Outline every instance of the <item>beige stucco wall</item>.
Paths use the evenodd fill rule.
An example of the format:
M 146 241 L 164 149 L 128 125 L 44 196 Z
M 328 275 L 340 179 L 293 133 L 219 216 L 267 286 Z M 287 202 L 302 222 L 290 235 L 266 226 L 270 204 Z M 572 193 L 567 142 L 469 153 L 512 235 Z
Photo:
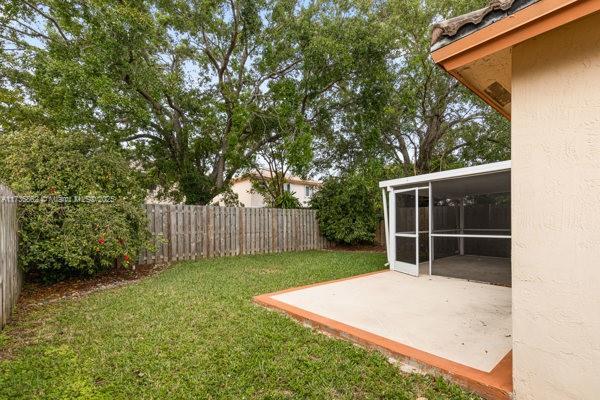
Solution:
M 265 202 L 263 197 L 252 189 L 252 185 L 250 180 L 236 181 L 232 186 L 232 191 L 237 194 L 240 202 L 246 207 L 265 207 Z M 290 191 L 293 192 L 303 206 L 308 206 L 311 196 L 306 196 L 306 185 L 298 183 L 291 183 Z M 222 199 L 223 195 L 219 195 L 213 199 L 213 203 L 221 205 L 225 205 Z M 319 190 L 316 187 L 314 191 Z
M 252 190 L 252 185 L 250 180 L 244 180 L 236 182 L 232 185 L 232 191 L 238 195 L 238 199 L 241 204 L 246 207 L 264 207 L 265 205 L 263 197 L 259 194 Z M 214 198 L 212 202 L 219 205 L 224 206 L 223 195 L 219 195 Z
M 291 185 L 290 190 L 303 206 L 308 206 L 312 195 L 306 196 L 306 185 L 297 183 L 291 183 Z
M 265 203 L 263 197 L 252 189 L 252 184 L 250 180 L 245 180 L 234 183 L 232 187 L 233 192 L 237 193 L 240 202 L 246 207 L 264 207 Z
M 516 399 L 557 400 L 591 400 L 600 398 L 600 15 L 593 15 L 527 41 L 514 48 L 512 60 L 512 149 L 513 287 L 514 383 Z

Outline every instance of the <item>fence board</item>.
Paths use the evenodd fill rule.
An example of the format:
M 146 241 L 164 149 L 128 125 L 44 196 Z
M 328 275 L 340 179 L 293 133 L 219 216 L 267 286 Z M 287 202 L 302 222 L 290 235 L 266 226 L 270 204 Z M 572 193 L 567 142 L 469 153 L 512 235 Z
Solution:
M 14 194 L 7 188 L 0 184 L 0 328 L 4 327 L 9 319 L 10 315 L 19 295 L 22 284 L 22 275 L 17 263 L 18 237 L 17 208 L 17 203 L 8 199 Z
M 149 219 L 148 225 L 157 242 L 155 252 L 147 250 L 142 251 L 139 258 L 139 264 L 145 264 L 183 260 L 193 260 L 213 257 L 283 252 L 287 251 L 323 249 L 328 247 L 328 242 L 320 234 L 315 210 L 296 209 L 298 210 L 257 208 L 180 205 L 148 205 L 144 206 Z

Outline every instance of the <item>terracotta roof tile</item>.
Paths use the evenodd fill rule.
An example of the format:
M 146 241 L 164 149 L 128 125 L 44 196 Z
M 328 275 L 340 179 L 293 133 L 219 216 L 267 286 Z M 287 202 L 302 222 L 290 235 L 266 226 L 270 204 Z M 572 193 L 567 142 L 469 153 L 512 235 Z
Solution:
M 432 35 L 431 50 L 434 51 L 448 44 L 499 20 L 504 18 L 540 0 L 491 0 L 487 6 L 478 10 L 434 24 L 432 28 Z

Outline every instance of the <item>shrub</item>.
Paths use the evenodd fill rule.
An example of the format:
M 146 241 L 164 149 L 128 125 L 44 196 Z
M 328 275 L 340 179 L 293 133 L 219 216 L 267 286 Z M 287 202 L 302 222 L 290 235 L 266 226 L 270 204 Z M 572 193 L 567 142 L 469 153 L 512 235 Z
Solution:
M 0 180 L 6 183 L 21 197 L 19 207 L 20 240 L 19 257 L 22 268 L 26 271 L 42 273 L 43 278 L 53 280 L 76 274 L 91 274 L 118 264 L 128 266 L 134 262 L 141 247 L 148 244 L 149 235 L 145 213 L 141 207 L 145 194 L 128 162 L 119 149 L 103 146 L 94 135 L 78 132 L 53 131 L 43 128 L 34 128 L 25 131 L 0 135 Z
M 299 200 L 295 195 L 295 192 L 286 191 L 284 188 L 286 181 L 284 173 L 271 173 L 272 178 L 267 178 L 251 176 L 252 190 L 261 195 L 262 196 L 267 207 L 273 208 L 292 209 L 297 209 L 303 207 Z
M 267 204 L 270 207 L 274 208 L 293 209 L 297 209 L 302 208 L 302 205 L 298 199 L 293 192 L 284 191 L 274 199 L 272 201 L 268 201 Z
M 376 229 L 381 219 L 381 213 L 377 180 L 367 174 L 357 172 L 338 177 L 332 177 L 326 180 L 320 190 L 313 195 L 310 205 L 317 210 L 317 216 L 321 231 L 328 240 L 338 243 L 346 244 L 373 243 Z

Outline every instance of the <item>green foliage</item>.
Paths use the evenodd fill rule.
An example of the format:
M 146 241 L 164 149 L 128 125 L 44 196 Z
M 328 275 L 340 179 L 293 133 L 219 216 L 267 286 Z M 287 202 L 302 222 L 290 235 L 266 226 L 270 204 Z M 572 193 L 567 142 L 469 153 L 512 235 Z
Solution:
M 432 62 L 430 55 L 431 24 L 476 9 L 486 4 L 487 0 L 390 0 L 382 3 L 380 27 L 372 41 L 389 37 L 393 39 L 377 45 L 383 53 L 381 58 L 372 57 L 372 74 L 356 77 L 353 82 L 342 94 L 344 107 L 338 113 L 339 129 L 325 137 L 326 141 L 319 149 L 319 165 L 325 168 L 352 170 L 375 158 L 388 165 L 400 165 L 404 176 L 501 160 L 510 159 L 510 145 L 508 124 L 490 107 Z
M 229 207 L 242 207 L 246 206 L 244 204 L 240 202 L 238 194 L 233 191 L 231 187 L 228 187 L 221 195 L 222 203 L 223 201 L 224 206 Z M 214 205 L 219 205 L 219 202 L 215 202 Z
M 422 397 L 433 400 L 482 400 L 444 379 L 425 375 L 404 373 L 380 353 L 317 333 L 288 318 L 255 305 L 251 298 L 259 294 L 381 270 L 385 261 L 384 253 L 358 252 L 311 251 L 305 252 L 219 258 L 182 263 L 136 284 L 27 310 L 14 325 L 7 326 L 2 333 L 9 337 L 0 351 L 11 356 L 0 358 L 0 399 L 228 399 L 379 399 L 412 400 Z
M 293 193 L 286 193 L 285 186 L 290 176 L 299 176 L 306 177 L 313 160 L 312 142 L 313 138 L 309 132 L 300 133 L 294 129 L 289 135 L 265 146 L 262 150 L 257 153 L 258 157 L 254 165 L 254 171 L 250 174 L 253 190 L 261 194 L 270 207 L 281 208 L 298 208 L 302 206 Z
M 0 135 L 0 180 L 8 184 L 25 202 L 19 205 L 20 245 L 19 253 L 20 263 L 24 270 L 41 273 L 46 279 L 58 279 L 70 274 L 91 274 L 110 267 L 117 263 L 126 267 L 135 262 L 140 247 L 148 244 L 147 219 L 141 206 L 145 195 L 127 161 L 117 149 L 105 146 L 92 135 L 86 133 L 57 131 L 40 128 L 32 128 L 19 132 Z
M 302 205 L 293 192 L 287 192 L 284 188 L 286 181 L 285 174 L 274 171 L 269 177 L 262 174 L 262 172 L 258 176 L 252 175 L 251 178 L 252 190 L 260 194 L 263 198 L 267 207 L 276 208 L 293 209 L 302 208 Z
M 36 1 L 6 0 L 0 7 L 0 106 L 0 132 L 23 128 L 31 123 L 68 129 L 89 127 L 102 138 L 127 144 L 155 184 L 176 200 L 205 204 L 222 191 L 239 171 L 251 168 L 266 144 L 279 142 L 293 164 L 303 163 L 314 137 L 334 130 L 336 113 L 346 89 L 361 85 L 358 79 L 381 69 L 391 39 L 377 19 L 380 11 L 378 2 L 301 0 L 283 1 L 241 0 L 193 1 L 132 1 L 42 0 Z
M 510 158 L 508 123 L 493 116 L 497 114 L 430 60 L 431 23 L 481 7 L 487 0 L 391 0 L 382 2 L 362 0 L 307 0 L 123 1 L 5 0 L 0 6 L 0 133 L 21 129 L 31 124 L 76 130 L 86 126 L 105 140 L 124 143 L 147 173 L 147 187 L 161 189 L 160 195 L 193 204 L 206 204 L 227 188 L 232 178 L 241 172 L 264 167 L 273 157 L 290 166 L 294 175 L 305 175 L 315 163 L 322 170 L 351 170 L 373 159 L 402 167 L 402 173 L 408 175 Z
M 284 191 L 276 198 L 274 200 L 271 204 L 269 204 L 270 207 L 288 209 L 294 209 L 303 208 L 300 202 L 293 192 Z
M 311 206 L 317 210 L 317 217 L 321 231 L 326 238 L 333 242 L 345 244 L 373 243 L 375 237 L 374 234 L 382 215 L 381 208 L 380 194 L 377 185 L 377 177 L 358 171 L 353 173 L 349 173 L 339 177 L 332 177 L 326 180 L 320 190 L 314 194 L 311 200 Z

